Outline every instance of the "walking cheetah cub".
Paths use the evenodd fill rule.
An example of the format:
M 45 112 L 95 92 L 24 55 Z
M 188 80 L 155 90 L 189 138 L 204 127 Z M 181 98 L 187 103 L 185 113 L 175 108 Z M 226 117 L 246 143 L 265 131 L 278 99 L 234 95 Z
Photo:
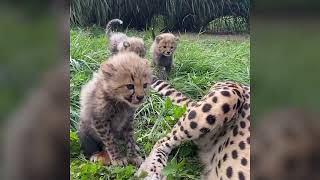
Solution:
M 146 60 L 131 52 L 124 52 L 112 56 L 106 61 L 102 63 L 97 73 L 94 73 L 93 77 L 82 89 L 80 97 L 80 122 L 78 131 L 78 135 L 81 143 L 81 147 L 84 152 L 85 156 L 93 161 L 100 159 L 107 161 L 110 159 L 112 165 L 126 165 L 128 162 L 139 166 L 143 159 L 138 155 L 136 143 L 133 138 L 133 126 L 132 128 L 134 114 L 137 108 L 143 101 L 151 82 L 151 70 Z M 127 148 L 127 155 L 120 154 L 119 147 L 114 142 L 125 141 Z
M 169 97 L 174 104 L 187 106 L 187 112 L 182 116 L 169 134 L 165 137 L 159 140 L 154 146 L 149 156 L 140 167 L 136 175 L 140 176 L 148 175 L 143 179 L 158 180 L 165 178 L 162 172 L 167 163 L 168 157 L 171 151 L 182 143 L 188 141 L 193 141 L 198 147 L 199 160 L 204 165 L 204 169 L 201 179 L 212 180 L 230 179 L 249 180 L 250 178 L 250 91 L 249 87 L 233 82 L 222 82 L 214 84 L 209 91 L 207 95 L 197 102 L 193 101 L 174 89 L 167 83 L 161 80 L 155 80 L 151 86 L 155 90 L 160 94 Z
M 154 66 L 156 72 L 154 73 L 161 79 L 167 79 L 169 73 L 170 73 L 173 63 L 173 55 L 176 49 L 179 38 L 170 33 L 164 33 L 159 35 L 155 37 L 154 32 L 152 32 L 153 38 L 154 40 L 152 45 L 151 48 L 153 66 Z
M 107 23 L 106 30 L 106 34 L 109 40 L 109 49 L 111 53 L 111 54 L 115 54 L 119 52 L 126 51 L 134 52 L 140 56 L 140 57 L 144 57 L 146 53 L 146 47 L 145 47 L 143 39 L 136 37 L 128 37 L 126 34 L 118 32 L 112 32 L 112 26 L 117 23 L 119 24 L 123 24 L 123 21 L 119 19 L 112 19 Z

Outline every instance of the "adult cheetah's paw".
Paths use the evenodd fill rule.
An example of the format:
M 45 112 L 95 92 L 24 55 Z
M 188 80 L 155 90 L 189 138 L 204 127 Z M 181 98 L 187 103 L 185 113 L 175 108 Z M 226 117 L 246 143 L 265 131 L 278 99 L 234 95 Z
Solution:
M 154 172 L 148 171 L 143 169 L 139 169 L 135 175 L 137 177 L 140 179 L 147 180 L 161 180 L 160 176 L 155 174 Z
M 162 178 L 161 172 L 158 171 L 160 171 L 155 165 L 150 162 L 146 160 L 146 161 L 142 163 L 140 167 L 136 173 L 135 176 L 144 180 L 161 180 Z

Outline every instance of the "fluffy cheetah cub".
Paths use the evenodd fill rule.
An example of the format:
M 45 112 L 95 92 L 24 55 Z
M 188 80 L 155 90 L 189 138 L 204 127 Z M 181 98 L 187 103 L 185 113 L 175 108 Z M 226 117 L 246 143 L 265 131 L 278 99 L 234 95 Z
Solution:
M 194 102 L 173 88 L 167 83 L 161 80 L 155 80 L 151 87 L 160 94 L 169 97 L 176 105 L 186 105 L 187 111 L 179 120 L 170 133 L 165 137 L 159 140 L 153 148 L 149 156 L 140 167 L 136 175 L 141 177 L 147 174 L 144 179 L 160 180 L 165 178 L 162 172 L 167 163 L 168 157 L 171 151 L 182 143 L 188 141 L 193 141 L 198 147 L 198 153 L 200 162 L 204 165 L 204 169 L 201 179 L 210 180 L 233 179 L 246 180 L 250 180 L 250 102 L 249 87 L 233 82 L 222 82 L 214 84 L 209 91 L 210 92 L 198 102 Z M 142 173 L 144 171 L 147 173 Z
M 138 106 L 142 104 L 148 88 L 151 82 L 151 70 L 146 60 L 131 52 L 124 52 L 112 56 L 106 61 L 102 63 L 97 73 L 94 73 L 93 77 L 82 89 L 80 97 L 80 122 L 78 131 L 78 135 L 81 143 L 81 147 L 86 157 L 94 161 L 101 158 L 104 162 L 110 160 L 112 165 L 126 165 L 128 162 L 133 164 L 138 165 L 142 162 L 142 158 L 138 155 L 136 143 L 133 138 L 133 129 L 132 127 L 134 114 Z M 119 146 L 115 143 L 121 141 L 125 142 L 127 151 L 126 155 L 121 154 L 119 150 Z
M 128 37 L 126 34 L 118 32 L 112 32 L 112 26 L 117 23 L 119 24 L 123 24 L 123 21 L 119 19 L 113 19 L 109 21 L 106 27 L 106 34 L 109 40 L 109 49 L 112 54 L 115 54 L 119 52 L 126 51 L 134 52 L 140 56 L 140 57 L 144 57 L 146 53 L 146 50 L 143 39 L 136 37 Z
M 168 74 L 171 70 L 173 62 L 173 55 L 176 49 L 179 38 L 170 33 L 164 33 L 159 35 L 155 37 L 154 33 L 153 32 L 154 41 L 151 47 L 152 59 L 153 65 L 155 69 L 156 73 L 155 74 L 161 79 L 167 79 Z

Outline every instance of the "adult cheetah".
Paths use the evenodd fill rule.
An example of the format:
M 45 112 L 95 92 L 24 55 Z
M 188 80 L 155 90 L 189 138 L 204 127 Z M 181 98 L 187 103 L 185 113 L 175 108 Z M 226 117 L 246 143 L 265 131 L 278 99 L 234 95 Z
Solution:
M 246 180 L 250 179 L 250 87 L 233 82 L 220 82 L 213 85 L 210 89 L 207 95 L 203 97 L 200 101 L 194 102 L 190 99 L 170 86 L 167 82 L 154 78 L 151 87 L 161 95 L 167 96 L 172 100 L 174 104 L 187 106 L 187 111 L 179 120 L 170 133 L 156 143 L 149 155 L 140 167 L 136 175 L 142 177 L 143 172 L 147 172 L 147 176 L 143 179 L 165 179 L 161 171 L 166 165 L 170 152 L 184 141 L 192 140 L 198 146 L 199 150 L 198 152 L 200 161 L 204 166 L 204 171 L 202 172 L 201 179 L 215 179 L 220 180 L 233 179 Z

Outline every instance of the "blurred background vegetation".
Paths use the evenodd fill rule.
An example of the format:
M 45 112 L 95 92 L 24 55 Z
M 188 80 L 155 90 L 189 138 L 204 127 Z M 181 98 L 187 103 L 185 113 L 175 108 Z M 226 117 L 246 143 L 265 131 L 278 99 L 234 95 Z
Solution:
M 181 31 L 196 32 L 203 31 L 217 33 L 249 33 L 249 14 L 250 0 L 244 0 L 233 1 L 227 0 L 153 0 L 151 4 L 149 0 L 71 0 L 70 12 L 70 21 L 72 25 L 83 26 L 93 26 L 91 25 L 105 26 L 108 21 L 115 18 L 119 18 L 124 21 L 124 26 L 141 30 L 149 29 L 151 27 L 157 26 L 163 31 Z

